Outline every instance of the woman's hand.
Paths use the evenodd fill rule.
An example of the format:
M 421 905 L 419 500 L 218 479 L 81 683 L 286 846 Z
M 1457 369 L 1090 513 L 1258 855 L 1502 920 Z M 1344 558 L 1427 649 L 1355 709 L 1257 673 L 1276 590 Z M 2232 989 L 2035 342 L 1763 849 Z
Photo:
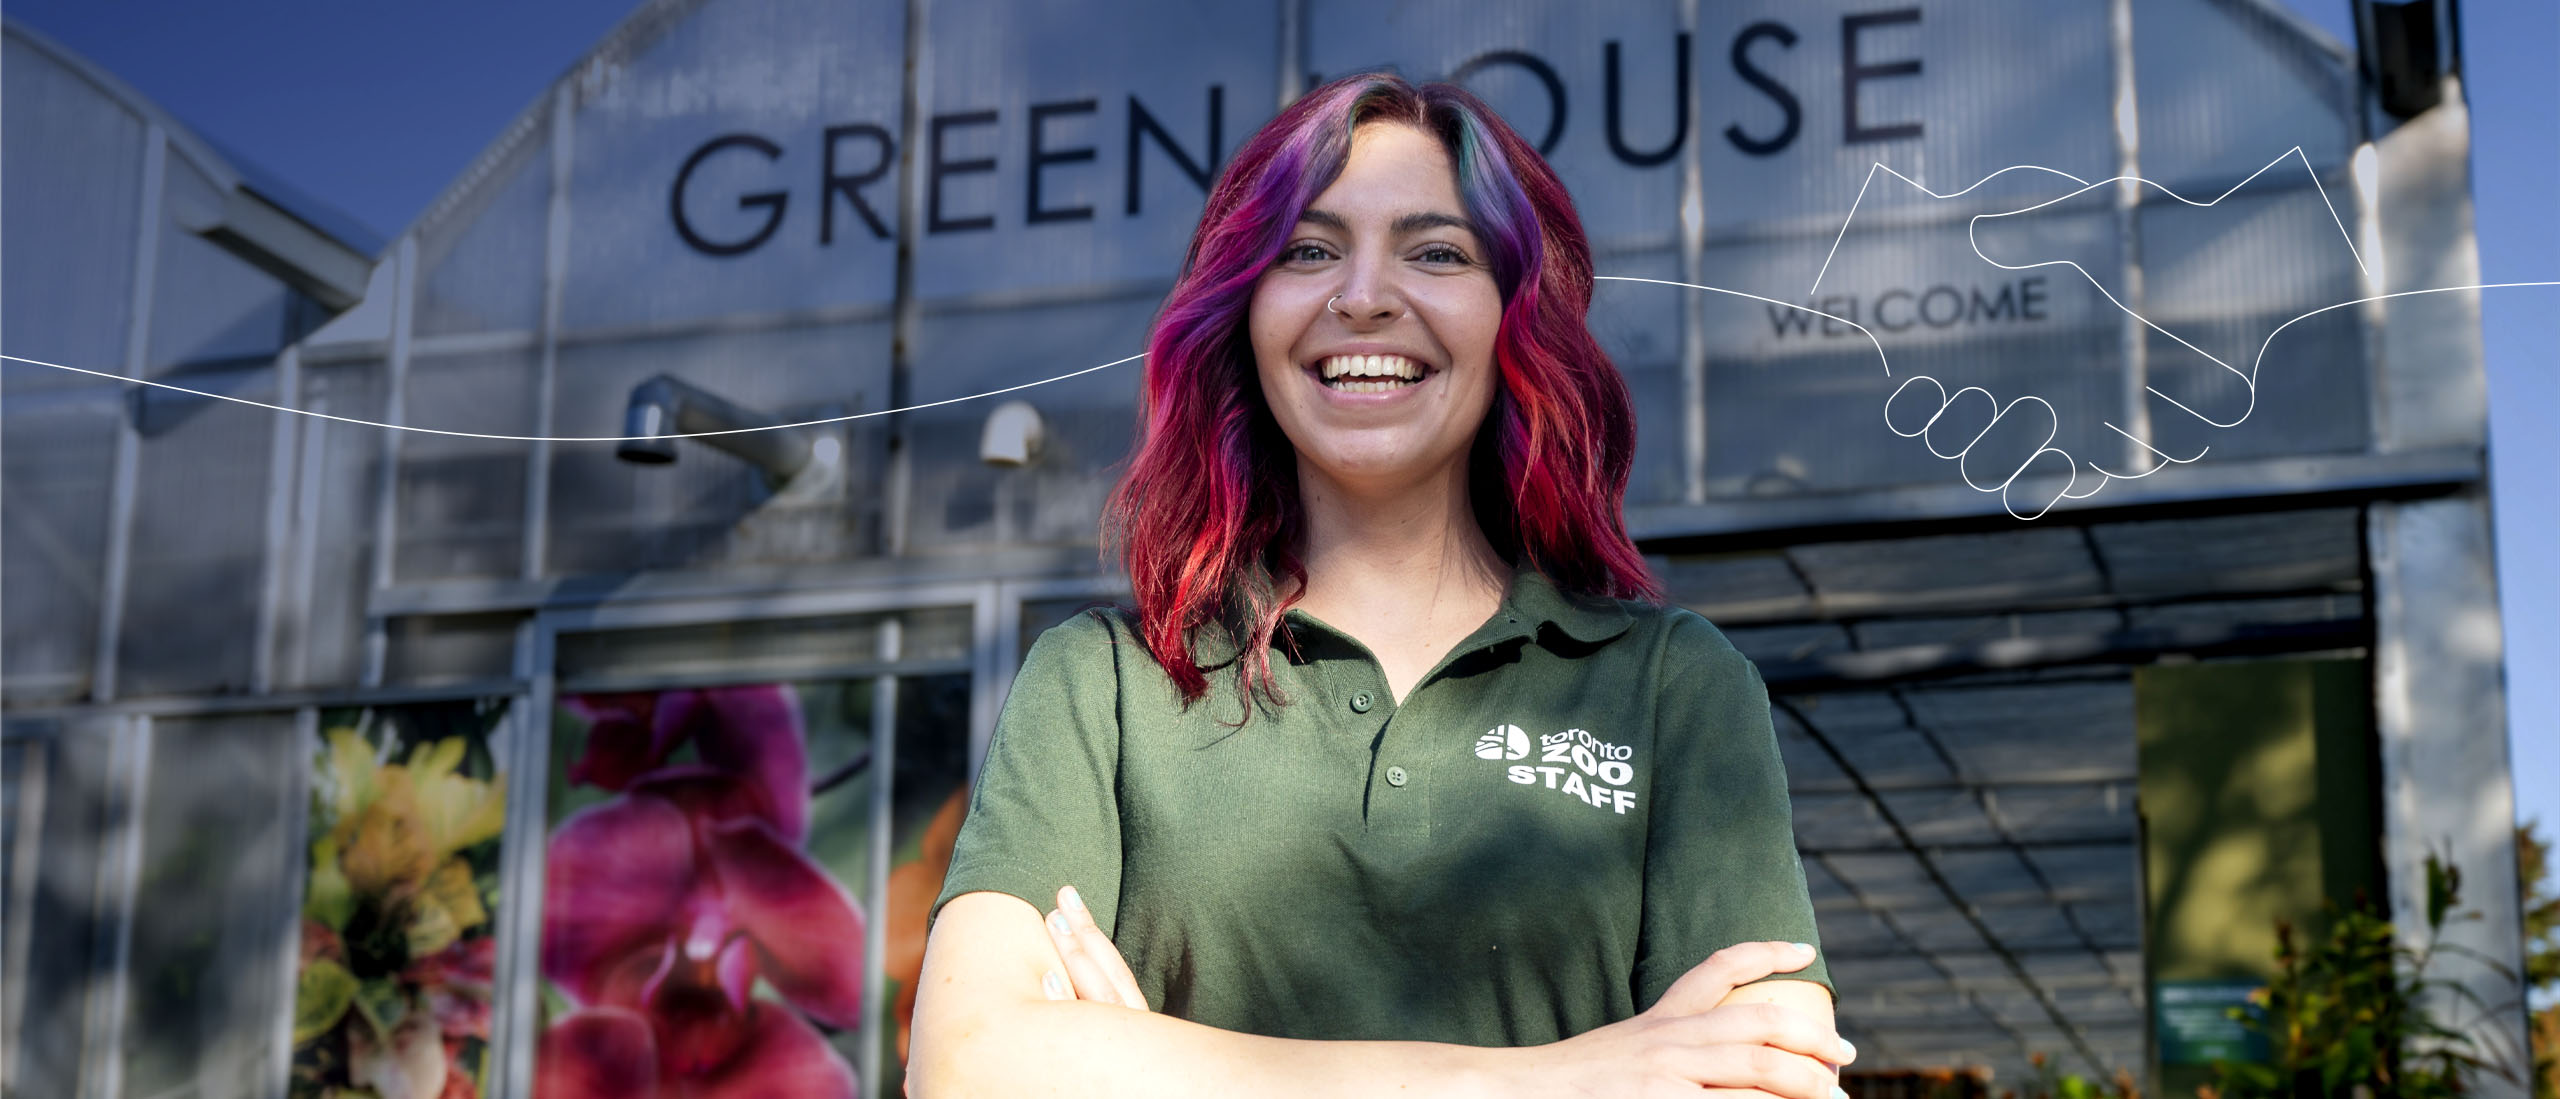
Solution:
M 1519 1050 L 1528 1063 L 1517 1077 L 1522 1095 L 1662 1096 L 1711 1094 L 1812 1099 L 1838 1099 L 1837 1066 L 1853 1060 L 1856 1052 L 1826 1022 L 1771 1003 L 1723 1003 L 1736 987 L 1770 975 L 1800 969 L 1814 959 L 1812 949 L 1786 943 L 1750 942 L 1722 949 L 1682 976 L 1652 1008 L 1632 1018 L 1552 1044 Z
M 1058 894 L 1059 907 L 1046 915 L 1046 925 L 1064 966 L 1064 975 L 1053 969 L 1044 979 L 1044 989 L 1052 1000 L 1087 1000 L 1120 1004 L 1141 1011 L 1150 1010 L 1127 964 L 1110 938 L 1101 931 L 1074 888 L 1067 885 Z

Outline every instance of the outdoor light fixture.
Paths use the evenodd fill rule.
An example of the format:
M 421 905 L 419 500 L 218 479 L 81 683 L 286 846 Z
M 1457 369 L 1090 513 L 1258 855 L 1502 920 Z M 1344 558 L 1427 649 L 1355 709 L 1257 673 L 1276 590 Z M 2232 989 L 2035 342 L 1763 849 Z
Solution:
M 997 406 L 990 414 L 983 428 L 980 453 L 982 460 L 989 465 L 1008 468 L 1028 465 L 1039 457 L 1045 438 L 1044 421 L 1037 409 L 1027 401 L 1013 400 Z
M 668 374 L 658 374 L 631 391 L 622 434 L 626 436 L 700 435 L 699 441 L 730 452 L 763 470 L 774 485 L 786 482 L 810 464 L 819 443 L 833 443 L 807 428 L 777 426 L 785 421 L 736 404 Z M 648 465 L 672 464 L 677 458 L 676 438 L 634 438 L 617 445 L 616 455 L 623 460 Z

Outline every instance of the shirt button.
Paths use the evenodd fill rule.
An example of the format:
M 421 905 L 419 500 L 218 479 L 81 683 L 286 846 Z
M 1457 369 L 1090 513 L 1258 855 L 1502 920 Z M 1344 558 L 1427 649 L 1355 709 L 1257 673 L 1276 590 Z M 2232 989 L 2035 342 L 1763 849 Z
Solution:
M 1374 700 L 1371 693 L 1364 691 L 1353 694 L 1349 701 L 1350 708 L 1356 713 L 1366 713 L 1371 709 Z
M 1405 770 L 1399 766 L 1390 766 L 1386 772 L 1386 779 L 1389 785 L 1395 787 L 1403 787 L 1408 782 L 1408 776 Z

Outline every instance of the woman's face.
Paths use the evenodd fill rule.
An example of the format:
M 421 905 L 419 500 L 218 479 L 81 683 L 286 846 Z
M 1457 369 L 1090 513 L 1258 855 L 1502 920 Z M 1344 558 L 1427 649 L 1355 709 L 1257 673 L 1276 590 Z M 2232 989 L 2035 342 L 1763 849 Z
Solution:
M 1453 164 L 1437 139 L 1408 125 L 1375 122 L 1356 129 L 1342 174 L 1310 204 L 1278 262 L 1261 277 L 1251 302 L 1249 327 L 1262 392 L 1302 464 L 1347 487 L 1393 490 L 1462 463 L 1497 391 L 1492 356 L 1503 304 L 1484 249 L 1458 196 Z

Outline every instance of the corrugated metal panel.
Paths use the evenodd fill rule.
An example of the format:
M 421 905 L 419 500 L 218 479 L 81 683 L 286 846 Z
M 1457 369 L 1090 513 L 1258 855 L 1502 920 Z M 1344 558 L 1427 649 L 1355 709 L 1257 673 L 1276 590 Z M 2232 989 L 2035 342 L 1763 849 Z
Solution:
M 10 276 L 1 327 L 8 331 L 8 354 L 101 371 L 124 371 L 125 333 L 133 317 L 133 251 L 143 175 L 143 125 L 85 82 L 11 36 L 5 46 L 5 87 L 0 87 L 0 155 L 8 159 L 8 187 L 0 187 L 0 236 L 7 238 Z M 96 383 L 85 375 L 10 363 L 7 391 L 13 396 Z
M 1273 112 L 1277 84 L 1274 9 L 1261 5 L 1198 5 L 1161 0 L 1102 12 L 1072 5 L 1024 5 L 975 0 L 930 6 L 918 94 L 929 143 L 939 131 L 944 163 L 985 165 L 921 175 L 913 284 L 920 306 L 910 344 L 909 404 L 932 403 L 1032 382 L 1142 353 L 1157 305 L 1179 268 L 1205 196 L 1204 179 Z M 925 553 L 995 544 L 1094 544 L 1102 502 L 1131 446 L 1141 362 L 1022 393 L 1044 419 L 1049 451 L 1032 467 L 994 470 L 978 460 L 979 436 L 993 402 L 970 402 L 911 413 L 906 423 L 914 474 L 905 531 L 908 549 Z
M 511 613 L 471 615 L 402 617 L 391 620 L 386 631 L 385 683 L 405 685 L 434 685 L 499 682 L 514 675 L 516 642 L 521 616 Z
M 292 576 L 296 600 L 307 598 L 307 613 L 283 617 L 284 651 L 299 657 L 283 665 L 278 681 L 291 686 L 356 686 L 362 671 L 366 612 L 371 586 L 371 563 L 375 547 L 373 516 L 380 502 L 381 429 L 308 418 L 301 424 L 303 455 L 298 467 L 296 512 L 317 525 L 307 531 L 298 517 L 297 532 L 304 551 Z M 386 402 L 386 370 L 377 359 L 304 369 L 302 408 L 353 419 L 380 422 Z
M 2305 315 L 2365 296 L 2356 260 L 2337 216 L 2352 216 L 2351 191 L 2341 171 L 2327 176 L 2327 201 L 2298 162 L 2286 162 L 2214 206 L 2200 208 L 2156 196 L 2141 209 L 2139 221 L 2148 288 L 2146 316 L 2157 328 L 2146 331 L 2150 384 L 2167 397 L 2149 397 L 2157 447 L 2182 460 L 2211 447 L 2207 460 L 2364 449 L 2369 439 L 2370 372 L 2360 311 L 2352 307 Z M 2220 187 L 2188 198 L 2212 199 Z
M 2360 579 L 2363 571 L 2362 519 L 2355 508 L 2340 508 L 2097 525 L 2089 531 L 2116 589 L 2130 595 L 2299 588 Z
M 2127 624 L 2134 628 L 2175 628 L 2185 626 L 2208 625 L 2228 627 L 2249 624 L 2309 623 L 2355 619 L 2365 614 L 2361 592 L 2286 599 L 2258 599 L 2239 601 L 2174 604 L 2151 608 L 2135 608 L 2127 613 Z
M 1848 629 L 1833 623 L 1758 627 L 1730 627 L 1723 630 L 1728 640 L 1742 653 L 1756 662 L 1804 660 L 1816 656 L 1851 651 L 1855 646 Z
M 1812 283 L 1830 239 L 1879 160 L 1941 193 L 1957 191 L 2014 164 L 2038 164 L 2092 180 L 2107 178 L 2114 164 L 2106 5 L 2051 5 L 2030 0 L 1906 5 L 1896 9 L 1828 0 L 1820 3 L 1706 5 L 1702 97 L 1710 107 L 1702 120 L 1716 138 L 1706 143 L 1710 227 L 1785 226 L 1821 239 L 1788 262 L 1773 288 L 1735 287 L 1790 298 Z M 1733 124 L 1743 137 L 1774 143 L 1789 117 L 1776 95 L 1729 61 L 1730 46 L 1763 21 L 1784 27 L 1793 41 L 1765 33 L 1748 43 L 1753 68 L 1798 104 L 1796 133 L 1782 147 L 1755 156 L 1724 128 Z M 1941 204 L 1905 184 L 1879 175 L 1859 206 L 1861 212 L 1919 210 Z M 1971 196 L 1989 203 L 2048 189 L 2056 177 L 2014 172 Z M 1860 68 L 1919 63 L 1910 73 L 1847 78 L 1852 35 Z M 1858 135 L 1851 134 L 1844 90 L 1855 86 Z M 1904 126 L 1918 126 L 1917 136 L 1889 136 Z
M 2023 586 L 2042 592 L 2081 594 L 2103 591 L 2105 580 L 2096 570 L 2076 528 L 2045 526 L 1976 534 L 1950 535 L 1879 542 L 1843 542 L 1794 547 L 1787 552 L 1819 594 L 1828 600 L 1926 595 L 1939 596 L 1967 589 L 2013 591 Z
M 274 412 L 160 389 L 145 389 L 137 395 L 140 466 L 128 577 L 128 593 L 118 654 L 120 694 L 228 693 L 248 690 L 262 582 Z M 273 402 L 273 371 L 263 365 L 244 370 L 175 375 L 174 384 L 261 402 Z
M 1882 692 L 1845 692 L 1795 698 L 1791 702 L 1868 781 L 1879 785 L 1949 782 L 1956 778 L 1943 757 L 1919 730 L 1912 727 L 1896 699 Z M 1799 755 L 1791 750 L 1787 758 L 1791 780 L 1803 784 L 1834 773 L 1824 752 L 1821 770 L 1798 769 Z M 1785 724 L 1794 724 L 1791 714 Z
M 899 131 L 904 9 L 901 4 L 787 0 L 775 3 L 707 3 L 683 13 L 657 35 L 589 60 L 577 71 L 563 324 L 572 331 L 886 302 L 892 297 L 894 246 L 866 226 L 850 200 L 821 193 L 829 127 L 871 125 L 890 135 Z M 838 140 L 834 161 L 839 176 L 858 176 L 896 150 L 850 133 Z M 714 247 L 739 247 L 774 223 L 770 236 L 750 252 L 712 256 L 687 245 L 671 212 L 671 196 L 684 213 L 686 228 Z M 894 233 L 895 171 L 860 189 Z M 679 195 L 674 187 L 689 159 L 702 156 Z M 710 147 L 733 135 L 764 143 Z M 525 241 L 526 254 L 539 261 L 541 243 Z M 822 225 L 832 216 L 833 240 L 823 239 Z
M 2131 695 L 2121 679 L 2096 684 L 2061 684 L 1910 691 L 1906 695 L 1916 720 L 1937 734 L 1960 768 L 1976 781 L 2031 778 L 2055 773 L 2121 775 L 2134 774 Z
M 1885 792 L 1880 795 L 1883 805 L 1891 811 L 1913 841 L 1921 845 L 1997 843 L 2000 838 L 1973 792 L 1962 790 L 1934 790 L 1930 791 Z
M 18 381 L 51 382 L 53 371 L 11 362 L 0 370 L 7 383 L 8 422 L 0 443 L 0 565 L 0 610 L 5 612 L 5 642 L 0 644 L 8 701 L 13 705 L 75 699 L 88 692 L 96 645 L 108 523 L 107 509 L 117 428 L 124 405 L 117 391 L 92 384 L 85 393 L 59 389 L 52 396 L 18 395 Z
M 1673 602 L 1687 606 L 1717 622 L 1730 615 L 1759 619 L 1794 616 L 1812 610 L 1812 596 L 1785 554 L 1774 552 L 1720 556 L 1667 556 L 1648 560 Z
M 1636 452 L 1625 499 L 1628 504 L 1671 503 L 1683 499 L 1687 484 L 1683 432 L 1687 406 L 1682 378 L 1683 314 L 1701 306 L 1694 291 L 1656 285 L 1604 281 L 1596 285 L 1589 320 L 1590 331 L 1626 380 L 1636 421 Z M 1675 248 L 1600 250 L 1594 256 L 1595 270 L 1619 276 L 1681 281 L 1680 259 Z M 1677 222 L 1665 219 L 1665 229 Z
M 520 574 L 530 443 L 411 432 L 401 440 L 397 496 L 399 545 L 393 569 L 396 581 L 475 577 L 510 578 Z M 404 420 L 417 427 L 489 434 L 538 435 L 534 418 L 537 352 L 530 346 L 511 350 L 455 354 L 418 354 L 409 365 Z M 376 435 L 380 429 L 353 429 Z
M 2085 611 L 1948 618 L 1900 618 L 1858 623 L 1856 630 L 1860 648 L 1888 648 L 1907 645 L 1974 644 L 2006 638 L 2069 636 L 2108 632 L 2123 627 L 2122 618 L 2112 610 Z
M 2215 194 L 2294 146 L 2300 145 L 2313 164 L 2326 168 L 2344 163 L 2355 141 L 2353 58 L 2334 54 L 2246 0 L 2145 0 L 2133 7 L 2135 75 L 2139 104 L 2142 175 L 2174 187 L 2212 182 Z
M 558 642 L 557 673 L 566 690 L 628 689 L 634 681 L 650 680 L 696 684 L 844 674 L 846 669 L 880 663 L 882 631 L 893 626 L 898 632 L 898 661 L 909 664 L 948 663 L 967 659 L 970 651 L 970 607 L 919 608 L 895 613 L 833 615 L 667 627 L 635 628 L 562 635 Z
M 1180 264 L 1206 194 L 1154 133 L 1139 122 L 1140 113 L 1196 166 L 1211 172 L 1274 112 L 1276 9 L 1267 3 L 1206 5 L 1162 0 L 1107 5 L 959 0 L 928 5 L 917 97 L 927 131 L 910 136 L 920 160 L 931 161 L 937 127 L 946 171 L 923 173 L 914 273 L 916 294 L 926 301 L 1171 280 Z M 1128 348 L 1096 362 L 1142 350 L 1143 323 L 1113 341 Z M 1034 136 L 1045 157 L 1077 158 L 1031 165 Z M 1034 178 L 1042 221 L 1031 220 Z M 1091 363 L 1061 360 L 1053 374 Z
M 540 120 L 507 135 L 508 145 L 466 189 L 448 195 L 429 219 L 414 228 L 419 240 L 419 278 L 413 323 L 418 336 L 471 332 L 535 331 L 541 320 L 548 206 L 552 187 L 549 126 Z
M 0 189 L 0 237 L 6 237 L 11 276 L 0 300 L 8 354 L 93 370 L 122 372 L 130 322 L 145 129 L 131 114 L 11 34 L 5 41 L 5 85 L 0 85 L 0 135 L 5 135 L 6 187 Z M 1 374 L 10 397 L 97 384 L 88 376 L 13 363 Z
M 1819 851 L 1834 848 L 1862 850 L 1893 843 L 1892 835 L 1865 799 L 1853 793 L 1799 793 L 1790 798 L 1795 840 L 1803 849 Z

